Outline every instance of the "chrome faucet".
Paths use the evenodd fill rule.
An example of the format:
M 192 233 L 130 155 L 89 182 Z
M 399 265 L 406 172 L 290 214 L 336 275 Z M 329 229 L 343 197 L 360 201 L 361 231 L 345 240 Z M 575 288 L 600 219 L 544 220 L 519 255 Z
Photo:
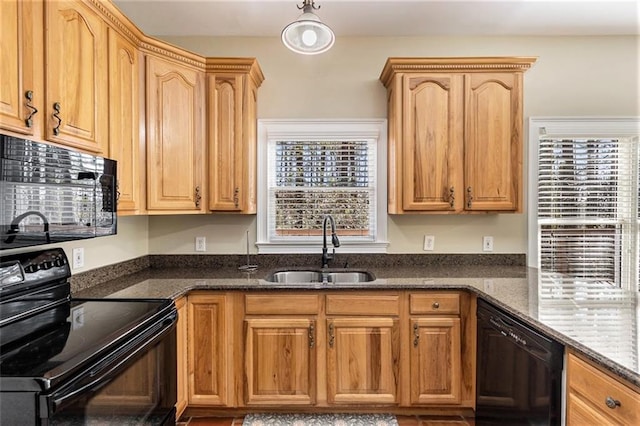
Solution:
M 323 237 L 322 260 L 322 268 L 328 267 L 328 262 L 334 259 L 335 255 L 335 248 L 340 246 L 340 242 L 336 233 L 335 229 L 335 221 L 331 215 L 325 215 L 323 222 Z M 327 243 L 327 221 L 329 221 L 331 226 L 331 239 L 333 247 L 332 254 L 330 255 L 328 254 Z

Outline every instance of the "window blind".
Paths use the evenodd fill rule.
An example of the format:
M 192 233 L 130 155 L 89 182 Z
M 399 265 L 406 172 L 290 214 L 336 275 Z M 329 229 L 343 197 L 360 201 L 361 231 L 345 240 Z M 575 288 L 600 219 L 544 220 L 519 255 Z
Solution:
M 618 286 L 629 283 L 630 277 L 637 277 L 637 241 L 638 223 L 637 200 L 638 194 L 637 181 L 638 167 L 637 150 L 629 140 L 609 139 L 540 139 L 539 144 L 538 206 L 539 252 L 541 270 L 560 273 L 579 278 L 602 281 Z
M 287 141 L 276 141 L 269 164 L 272 168 L 269 172 L 269 228 L 271 239 L 291 239 L 322 234 L 322 223 L 325 215 L 331 214 L 335 220 L 339 235 L 372 240 L 375 234 L 375 208 L 376 204 L 375 171 L 376 157 L 374 143 L 369 141 Z

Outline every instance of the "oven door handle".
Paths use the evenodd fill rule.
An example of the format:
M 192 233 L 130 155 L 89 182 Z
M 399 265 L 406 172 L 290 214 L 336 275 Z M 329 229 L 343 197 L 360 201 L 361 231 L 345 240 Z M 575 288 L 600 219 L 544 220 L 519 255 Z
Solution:
M 126 364 L 149 348 L 154 346 L 176 327 L 177 316 L 174 311 L 170 316 L 166 318 L 154 328 L 148 331 L 142 336 L 128 344 L 126 348 L 122 350 L 123 354 L 116 356 L 108 365 L 104 365 L 104 360 L 96 371 L 96 366 L 94 366 L 83 373 L 80 373 L 85 379 L 81 378 L 77 380 L 49 395 L 42 395 L 40 407 L 41 413 L 41 417 L 47 417 L 68 405 L 85 392 L 89 390 L 97 390 L 106 385 L 121 372 Z M 86 379 L 91 379 L 88 383 Z

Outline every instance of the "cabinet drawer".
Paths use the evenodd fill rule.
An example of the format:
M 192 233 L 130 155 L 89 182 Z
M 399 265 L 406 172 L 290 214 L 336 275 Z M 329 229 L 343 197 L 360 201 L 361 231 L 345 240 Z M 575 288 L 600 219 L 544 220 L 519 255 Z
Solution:
M 335 294 L 326 296 L 326 315 L 399 315 L 400 296 L 397 294 L 380 294 L 372 295 L 350 294 Z
M 568 372 L 569 394 L 575 397 L 577 396 L 588 403 L 599 412 L 608 417 L 615 419 L 616 423 L 634 425 L 640 424 L 640 394 L 636 391 L 606 374 L 573 354 L 568 355 Z M 620 403 L 612 408 L 608 407 L 606 402 L 608 398 Z
M 422 293 L 410 294 L 410 314 L 440 314 L 455 315 L 460 314 L 460 296 L 456 293 Z
M 245 296 L 245 313 L 254 315 L 265 314 L 306 314 L 313 315 L 318 314 L 320 305 L 319 295 L 315 294 L 271 294 L 267 295 L 261 294 Z

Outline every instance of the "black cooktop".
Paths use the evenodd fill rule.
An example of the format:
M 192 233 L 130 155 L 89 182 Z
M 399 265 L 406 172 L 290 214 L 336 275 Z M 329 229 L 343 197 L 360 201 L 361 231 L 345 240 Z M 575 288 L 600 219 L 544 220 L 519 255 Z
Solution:
M 68 260 L 60 247 L 38 251 L 5 256 L 0 259 L 0 387 L 3 391 L 12 390 L 43 390 L 52 388 L 60 381 L 80 371 L 88 371 L 89 375 L 98 373 L 103 364 L 113 361 L 125 350 L 161 326 L 164 321 L 176 311 L 172 300 L 160 299 L 75 299 L 71 297 L 69 280 L 71 276 Z
M 168 300 L 150 300 L 108 299 L 80 300 L 69 301 L 50 310 L 51 318 L 57 318 L 50 326 L 23 337 L 2 348 L 0 355 L 0 387 L 7 391 L 11 387 L 24 390 L 26 380 L 37 382 L 41 389 L 52 387 L 65 376 L 98 361 L 138 335 L 146 328 L 153 327 L 162 316 L 172 308 L 172 302 Z M 58 313 L 56 317 L 52 310 Z

